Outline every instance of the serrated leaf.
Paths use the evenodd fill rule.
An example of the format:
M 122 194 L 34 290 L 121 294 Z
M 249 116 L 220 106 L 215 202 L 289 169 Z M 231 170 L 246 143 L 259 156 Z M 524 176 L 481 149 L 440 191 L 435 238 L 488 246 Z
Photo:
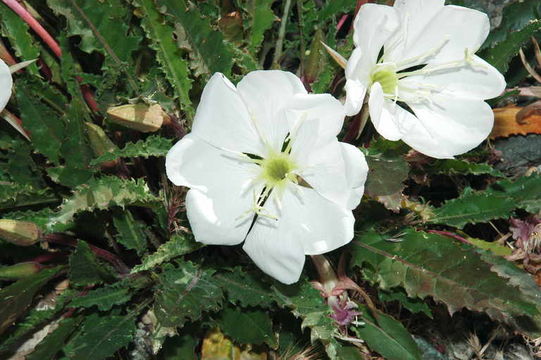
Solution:
M 135 320 L 132 315 L 123 316 L 90 314 L 85 320 L 80 331 L 71 339 L 65 347 L 64 351 L 69 358 L 80 360 L 99 360 L 107 358 L 114 354 L 118 350 L 128 345 L 132 340 L 136 330 Z
M 110 276 L 102 264 L 100 264 L 87 243 L 81 240 L 77 242 L 77 246 L 75 250 L 71 255 L 69 261 L 70 265 L 69 274 L 70 281 L 74 284 L 80 286 L 92 285 L 100 283 L 105 279 L 109 278 Z
M 236 308 L 226 307 L 223 311 L 219 319 L 219 325 L 223 332 L 238 343 L 243 344 L 248 344 L 259 345 L 265 343 L 272 348 L 276 348 L 278 344 L 277 340 L 272 328 L 272 322 L 268 314 L 262 311 L 254 311 L 245 309 L 241 310 L 237 310 Z
M 113 306 L 123 304 L 130 300 L 132 296 L 130 289 L 127 287 L 123 287 L 116 284 L 114 285 L 104 287 L 89 291 L 86 295 L 76 298 L 70 302 L 70 307 L 82 307 L 87 308 L 95 306 L 101 311 L 109 311 Z
M 287 286 L 278 284 L 273 287 L 278 304 L 282 307 L 288 308 L 294 316 L 302 319 L 302 328 L 310 328 L 310 337 L 312 342 L 320 341 L 325 347 L 328 355 L 333 359 L 338 359 L 336 353 L 339 346 L 333 335 L 337 332 L 334 322 L 330 316 L 331 312 L 329 307 L 324 301 L 319 291 L 315 290 L 308 281 L 302 281 L 294 286 Z
M 66 17 L 68 36 L 81 36 L 80 49 L 89 54 L 96 51 L 105 56 L 103 68 L 110 77 L 115 78 L 120 71 L 124 71 L 127 76 L 127 82 L 131 84 L 133 90 L 137 90 L 137 85 L 130 72 L 127 68 L 128 64 L 132 63 L 132 54 L 138 47 L 140 39 L 128 30 L 132 12 L 119 0 L 106 0 L 95 3 L 83 0 L 47 0 L 47 5 L 58 15 Z M 111 83 L 111 78 L 106 80 Z
M 76 188 L 73 195 L 64 202 L 60 207 L 55 216 L 49 220 L 48 227 L 54 226 L 59 223 L 64 224 L 70 222 L 77 213 L 99 209 L 108 209 L 114 206 L 124 207 L 129 205 L 140 206 L 150 206 L 157 203 L 159 199 L 151 193 L 149 188 L 143 180 L 127 180 L 112 176 L 105 176 L 98 179 L 92 179 L 87 183 Z
M 230 272 L 225 272 L 214 275 L 220 285 L 227 294 L 228 299 L 232 304 L 247 307 L 253 307 L 257 306 L 266 308 L 270 307 L 275 300 L 270 286 L 262 282 L 251 273 L 247 272 L 241 268 L 237 267 Z
M 59 164 L 60 159 L 59 155 L 63 140 L 66 135 L 63 121 L 52 109 L 42 103 L 33 93 L 38 92 L 32 83 L 20 79 L 17 83 L 17 89 L 16 96 L 22 120 L 26 129 L 32 134 L 32 144 L 36 150 L 47 157 L 53 164 Z
M 429 296 L 446 304 L 451 313 L 463 308 L 487 313 L 491 318 L 508 323 L 527 333 L 534 334 L 531 326 L 527 328 L 521 325 L 526 318 L 535 323 L 535 328 L 541 324 L 536 318 L 540 315 L 538 304 L 523 294 L 510 282 L 491 271 L 491 267 L 480 258 L 474 248 L 454 242 L 442 236 L 407 230 L 400 243 L 393 243 L 386 240 L 384 236 L 374 233 L 366 233 L 353 243 L 353 264 L 358 267 L 369 266 L 373 271 L 370 276 L 371 280 L 377 282 L 381 288 L 386 289 L 403 286 L 409 296 L 423 298 Z
M 391 360 L 421 360 L 421 354 L 415 342 L 411 336 L 401 323 L 390 316 L 380 312 L 377 313 L 377 321 L 373 316 L 371 312 L 363 305 L 359 307 L 362 311 L 362 320 L 366 325 L 356 327 L 354 331 L 358 334 L 359 338 L 363 339 L 371 349 L 377 352 L 386 359 Z
M 504 176 L 500 171 L 495 169 L 491 166 L 487 164 L 479 163 L 473 163 L 465 160 L 453 159 L 446 159 L 442 160 L 437 160 L 433 163 L 428 166 L 427 170 L 431 172 L 438 173 L 443 173 L 451 175 L 459 174 L 462 175 L 466 175 L 470 174 L 475 175 L 489 175 L 497 177 L 502 177 Z
M 342 13 L 346 13 L 350 12 L 355 9 L 356 3 L 352 1 L 346 0 L 334 0 L 326 2 L 326 4 L 319 13 L 318 16 L 321 22 L 328 20 L 332 17 Z
M 97 165 L 104 162 L 113 161 L 120 158 L 126 158 L 141 157 L 145 158 L 152 157 L 164 157 L 171 148 L 172 146 L 172 140 L 156 135 L 152 135 L 143 140 L 141 140 L 135 143 L 127 143 L 122 149 L 118 149 L 107 153 L 91 161 L 91 165 Z
M 25 360 L 50 360 L 55 359 L 55 355 L 64 347 L 64 343 L 80 323 L 80 319 L 66 318 L 61 321 L 56 329 L 42 340 L 30 354 L 26 356 Z
M 147 243 L 143 224 L 135 220 L 131 212 L 127 211 L 122 212 L 116 212 L 113 217 L 113 223 L 118 232 L 116 240 L 130 250 L 135 250 L 139 256 L 143 254 L 147 251 Z
M 0 290 L 0 335 L 19 318 L 32 303 L 35 295 L 48 281 L 55 277 L 62 268 L 61 266 L 49 269 L 45 269 L 36 274 L 30 276 L 24 279 L 18 281 Z
M 522 46 L 531 40 L 530 38 L 541 31 L 541 20 L 532 20 L 530 23 L 520 30 L 508 34 L 506 38 L 492 47 L 485 50 L 482 54 L 483 58 L 502 73 L 506 73 L 509 68 L 509 64 L 512 59 L 517 56 Z
M 174 40 L 173 36 L 174 28 L 165 22 L 162 15 L 159 13 L 153 0 L 132 0 L 132 2 L 142 13 L 141 19 L 143 28 L 150 41 L 150 47 L 156 51 L 158 61 L 168 80 L 175 90 L 175 95 L 180 99 L 181 110 L 185 112 L 191 120 L 194 115 L 194 110 L 190 98 L 189 93 L 192 86 L 192 81 L 189 76 L 189 72 L 188 63 L 183 58 L 180 50 Z
M 159 265 L 176 257 L 191 253 L 204 245 L 195 242 L 192 238 L 176 234 L 171 237 L 171 239 L 163 244 L 153 253 L 144 258 L 142 264 L 136 266 L 132 269 L 132 273 L 149 270 Z
M 189 320 L 193 321 L 199 319 L 203 312 L 219 310 L 222 303 L 223 296 L 223 292 L 212 277 L 213 271 L 202 269 L 190 262 L 182 262 L 176 267 L 171 264 L 164 266 L 163 273 L 159 275 L 158 284 L 155 294 L 155 303 L 154 307 L 156 316 L 161 325 L 168 327 L 181 327 Z
M 522 177 L 515 181 L 505 180 L 493 184 L 492 187 L 484 191 L 473 191 L 468 187 L 460 197 L 446 202 L 439 208 L 433 209 L 434 217 L 429 220 L 429 222 L 449 225 L 461 228 L 468 223 L 473 223 L 484 222 L 498 218 L 510 218 L 512 210 L 519 208 L 534 213 L 541 211 L 541 175 L 532 175 L 527 177 Z
M 254 54 L 258 51 L 262 44 L 264 38 L 264 34 L 272 25 L 276 18 L 271 7 L 275 0 L 249 0 L 244 6 L 249 15 L 250 19 L 248 23 L 248 28 L 250 32 L 249 41 L 249 48 Z
M 404 290 L 399 288 L 392 288 L 394 289 L 382 290 L 378 291 L 378 296 L 380 301 L 387 302 L 397 301 L 402 306 L 412 313 L 423 313 L 432 319 L 433 317 L 432 312 L 428 304 L 420 299 L 408 297 Z
M 0 6 L 0 23 L 3 35 L 9 39 L 11 47 L 15 50 L 15 55 L 22 61 L 28 61 L 36 59 L 40 56 L 39 46 L 35 42 L 33 38 L 30 34 L 28 25 L 13 11 L 3 2 Z M 33 75 L 39 75 L 39 71 L 37 65 L 34 63 L 28 66 L 25 71 L 27 71 Z
M 157 0 L 156 3 L 162 13 L 172 22 L 181 28 L 182 34 L 188 42 L 198 62 L 205 68 L 200 71 L 209 75 L 216 72 L 221 72 L 227 76 L 231 73 L 232 59 L 232 55 L 227 49 L 224 43 L 222 34 L 212 29 L 208 19 L 202 16 L 198 8 L 185 0 Z
M 366 157 L 369 169 L 367 180 L 365 186 L 366 192 L 372 196 L 381 196 L 394 194 L 402 190 L 405 186 L 402 182 L 406 180 L 409 173 L 409 167 L 406 161 L 400 156 L 396 156 L 380 154 L 374 154 L 368 153 Z
M 29 185 L 23 185 L 16 183 L 5 183 L 0 185 L 0 209 L 4 210 L 35 205 L 49 204 L 58 202 L 58 197 L 48 189 L 37 189 Z

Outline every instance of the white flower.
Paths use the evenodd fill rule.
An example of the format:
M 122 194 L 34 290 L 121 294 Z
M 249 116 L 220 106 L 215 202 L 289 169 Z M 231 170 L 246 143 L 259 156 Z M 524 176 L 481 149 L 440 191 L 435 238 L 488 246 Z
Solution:
M 359 111 L 368 92 L 370 117 L 377 131 L 385 138 L 393 141 L 401 139 L 417 151 L 436 158 L 449 158 L 468 151 L 480 144 L 489 134 L 493 125 L 493 113 L 484 100 L 500 95 L 505 87 L 505 80 L 497 70 L 480 58 L 474 55 L 489 34 L 489 21 L 486 14 L 467 8 L 455 6 L 444 6 L 444 0 L 396 0 L 393 7 L 371 4 L 362 5 L 354 24 L 354 42 L 356 47 L 347 63 L 346 72 L 346 114 L 353 115 Z M 406 104 L 415 115 L 402 107 L 402 103 Z
M 12 86 L 13 84 L 10 69 L 1 59 L 0 62 L 0 113 L 4 109 L 8 102 L 12 92 Z
M 169 179 L 176 185 L 190 187 L 186 199 L 187 215 L 196 240 L 205 244 L 234 245 L 244 242 L 243 249 L 263 271 L 284 283 L 292 283 L 298 280 L 304 264 L 306 254 L 320 254 L 336 249 L 352 240 L 354 220 L 352 212 L 362 197 L 367 171 L 367 166 L 363 155 L 356 147 L 338 142 L 336 137 L 343 125 L 344 111 L 339 101 L 327 94 L 308 94 L 300 80 L 293 74 L 281 71 L 255 71 L 244 77 L 236 87 L 220 73 L 215 74 L 204 89 L 191 131 L 169 151 L 166 160 L 166 169 Z

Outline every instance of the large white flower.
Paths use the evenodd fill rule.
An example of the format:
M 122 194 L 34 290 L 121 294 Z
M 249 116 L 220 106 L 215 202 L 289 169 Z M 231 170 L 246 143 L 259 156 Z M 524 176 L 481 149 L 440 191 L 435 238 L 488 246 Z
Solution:
M 489 34 L 489 21 L 486 14 L 467 8 L 455 6 L 444 6 L 444 0 L 396 0 L 393 7 L 371 4 L 362 6 L 354 22 L 354 42 L 356 47 L 347 63 L 346 72 L 346 114 L 353 115 L 359 111 L 368 91 L 370 116 L 377 131 L 388 140 L 402 140 L 418 151 L 435 158 L 449 158 L 468 151 L 480 144 L 489 134 L 493 125 L 493 113 L 484 100 L 498 96 L 505 89 L 505 80 L 498 71 L 480 58 L 474 55 Z M 405 109 L 401 104 L 406 104 L 412 112 Z
M 236 87 L 220 73 L 215 74 L 204 89 L 191 132 L 178 142 L 169 152 L 166 159 L 166 169 L 169 179 L 176 185 L 190 187 L 186 199 L 187 215 L 196 240 L 206 244 L 235 245 L 245 241 L 243 249 L 263 271 L 284 283 L 292 283 L 298 280 L 304 264 L 305 254 L 314 255 L 331 251 L 352 240 L 354 220 L 352 211 L 359 203 L 363 193 L 367 167 L 364 157 L 356 147 L 338 142 L 336 137 L 343 125 L 344 111 L 339 101 L 327 94 L 308 94 L 300 80 L 293 74 L 281 71 L 255 71 L 244 77 Z
M 8 102 L 12 92 L 12 87 L 13 83 L 11 73 L 9 67 L 0 59 L 0 113 L 4 109 Z

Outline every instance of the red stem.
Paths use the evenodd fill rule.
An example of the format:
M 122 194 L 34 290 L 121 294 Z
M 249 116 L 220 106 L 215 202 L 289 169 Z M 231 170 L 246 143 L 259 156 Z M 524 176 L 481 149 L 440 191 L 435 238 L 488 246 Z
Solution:
M 1 59 L 7 64 L 10 66 L 15 65 L 17 62 L 15 58 L 13 57 L 4 44 L 0 38 L 0 59 Z
M 471 242 L 464 238 L 454 233 L 446 231 L 434 230 L 429 230 L 426 232 L 441 235 L 447 237 L 452 238 L 461 242 L 465 244 L 472 245 Z
M 43 40 L 50 48 L 57 57 L 61 57 L 62 53 L 61 48 L 55 40 L 43 27 L 24 7 L 15 0 L 2 0 L 3 2 L 23 19 Z
M 95 246 L 90 244 L 88 244 L 90 248 L 95 255 L 112 264 L 119 272 L 124 274 L 129 273 L 130 269 L 126 266 L 122 260 L 112 253 L 108 251 Z M 57 244 L 70 246 L 75 247 L 77 246 L 78 240 L 62 234 L 49 234 L 42 237 L 45 241 Z

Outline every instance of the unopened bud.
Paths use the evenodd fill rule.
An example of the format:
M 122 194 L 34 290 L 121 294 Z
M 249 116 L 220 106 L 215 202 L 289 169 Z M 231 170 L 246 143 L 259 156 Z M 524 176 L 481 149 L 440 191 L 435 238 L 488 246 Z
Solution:
M 159 104 L 149 105 L 139 103 L 141 104 L 129 104 L 110 108 L 106 111 L 111 121 L 120 125 L 143 132 L 154 132 L 160 129 L 163 124 L 170 122 L 170 118 Z
M 34 244 L 40 239 L 41 232 L 37 225 L 31 222 L 4 219 L 0 219 L 0 238 L 1 238 L 13 244 L 23 246 L 29 246 Z
M 34 262 L 26 262 L 8 266 L 0 267 L 0 279 L 9 280 L 16 280 L 30 276 L 37 273 L 42 269 L 42 265 L 38 263 Z
M 92 123 L 86 122 L 85 124 L 87 128 L 90 145 L 93 151 L 96 156 L 101 156 L 107 153 L 118 149 L 116 145 L 110 140 L 101 127 L 97 125 Z

